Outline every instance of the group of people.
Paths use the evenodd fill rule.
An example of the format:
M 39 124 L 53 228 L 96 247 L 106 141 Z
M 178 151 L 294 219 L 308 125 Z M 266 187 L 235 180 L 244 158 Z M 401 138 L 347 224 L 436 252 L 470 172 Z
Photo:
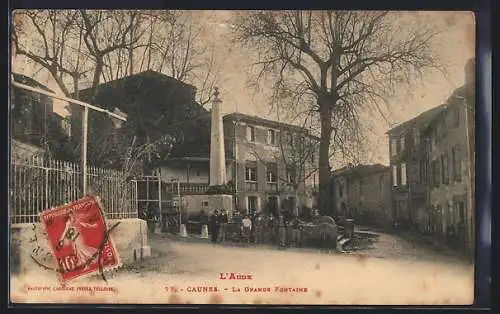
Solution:
M 211 240 L 214 244 L 219 241 L 222 242 L 226 240 L 227 231 L 228 217 L 227 213 L 223 208 L 221 211 L 215 210 L 212 214 L 209 219 L 209 224 L 211 235 Z
M 299 247 L 303 245 L 302 226 L 298 217 L 288 217 L 280 213 L 276 215 L 269 214 L 265 215 L 260 213 L 254 213 L 251 215 L 245 215 L 241 221 L 239 228 L 239 234 L 245 242 L 259 244 L 276 244 L 282 247 L 287 247 L 292 245 Z M 209 220 L 209 225 L 211 233 L 211 239 L 212 243 L 225 242 L 228 232 L 228 216 L 225 210 L 214 210 Z

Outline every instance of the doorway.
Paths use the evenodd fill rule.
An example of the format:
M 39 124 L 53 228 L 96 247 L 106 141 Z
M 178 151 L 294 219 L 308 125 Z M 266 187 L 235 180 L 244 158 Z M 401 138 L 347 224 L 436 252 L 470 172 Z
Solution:
M 278 200 L 277 196 L 269 196 L 267 202 L 267 206 L 269 213 L 276 217 L 278 216 Z

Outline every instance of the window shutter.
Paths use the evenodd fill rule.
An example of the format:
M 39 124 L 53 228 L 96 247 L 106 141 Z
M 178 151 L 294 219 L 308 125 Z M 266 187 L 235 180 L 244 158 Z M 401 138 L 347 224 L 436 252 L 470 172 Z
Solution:
M 251 128 L 252 127 L 248 126 L 246 128 L 246 137 L 248 141 L 251 141 Z

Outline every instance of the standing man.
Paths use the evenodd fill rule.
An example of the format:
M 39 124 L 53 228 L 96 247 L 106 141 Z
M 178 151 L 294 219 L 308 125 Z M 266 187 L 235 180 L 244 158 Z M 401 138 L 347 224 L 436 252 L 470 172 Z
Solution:
M 218 238 L 220 225 L 219 222 L 218 212 L 219 211 L 215 210 L 214 211 L 210 218 L 211 239 L 211 240 L 213 244 L 216 244 Z
M 292 242 L 294 243 L 295 247 L 300 247 L 301 245 L 301 230 L 300 222 L 297 216 L 294 218 L 292 228 L 293 228 L 292 233 Z
M 264 219 L 262 215 L 260 214 L 258 214 L 256 219 L 255 226 L 255 243 L 256 243 L 260 244 L 264 242 Z
M 267 220 L 267 224 L 266 227 L 268 231 L 267 232 L 268 236 L 266 240 L 269 243 L 274 244 L 275 242 L 275 235 L 274 231 L 275 229 L 274 222 L 274 218 L 273 214 L 269 214 L 269 216 Z
M 280 213 L 278 226 L 279 230 L 279 246 L 284 247 L 286 247 L 286 232 L 287 230 L 286 221 L 282 213 L 281 215 Z
M 222 209 L 221 212 L 220 216 L 219 214 L 220 232 L 220 238 L 219 236 L 220 242 L 224 242 L 226 239 L 226 228 L 228 221 L 228 217 L 227 213 L 225 209 Z

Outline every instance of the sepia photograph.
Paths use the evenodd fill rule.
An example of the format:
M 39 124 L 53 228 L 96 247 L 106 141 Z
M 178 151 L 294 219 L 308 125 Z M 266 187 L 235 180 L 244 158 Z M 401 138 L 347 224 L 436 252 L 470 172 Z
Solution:
M 119 10 L 19 9 L 11 12 L 10 51 L 9 288 L 11 304 L 78 304 L 363 305 L 470 305 L 474 303 L 476 234 L 475 193 L 476 20 L 473 11 L 260 10 Z

